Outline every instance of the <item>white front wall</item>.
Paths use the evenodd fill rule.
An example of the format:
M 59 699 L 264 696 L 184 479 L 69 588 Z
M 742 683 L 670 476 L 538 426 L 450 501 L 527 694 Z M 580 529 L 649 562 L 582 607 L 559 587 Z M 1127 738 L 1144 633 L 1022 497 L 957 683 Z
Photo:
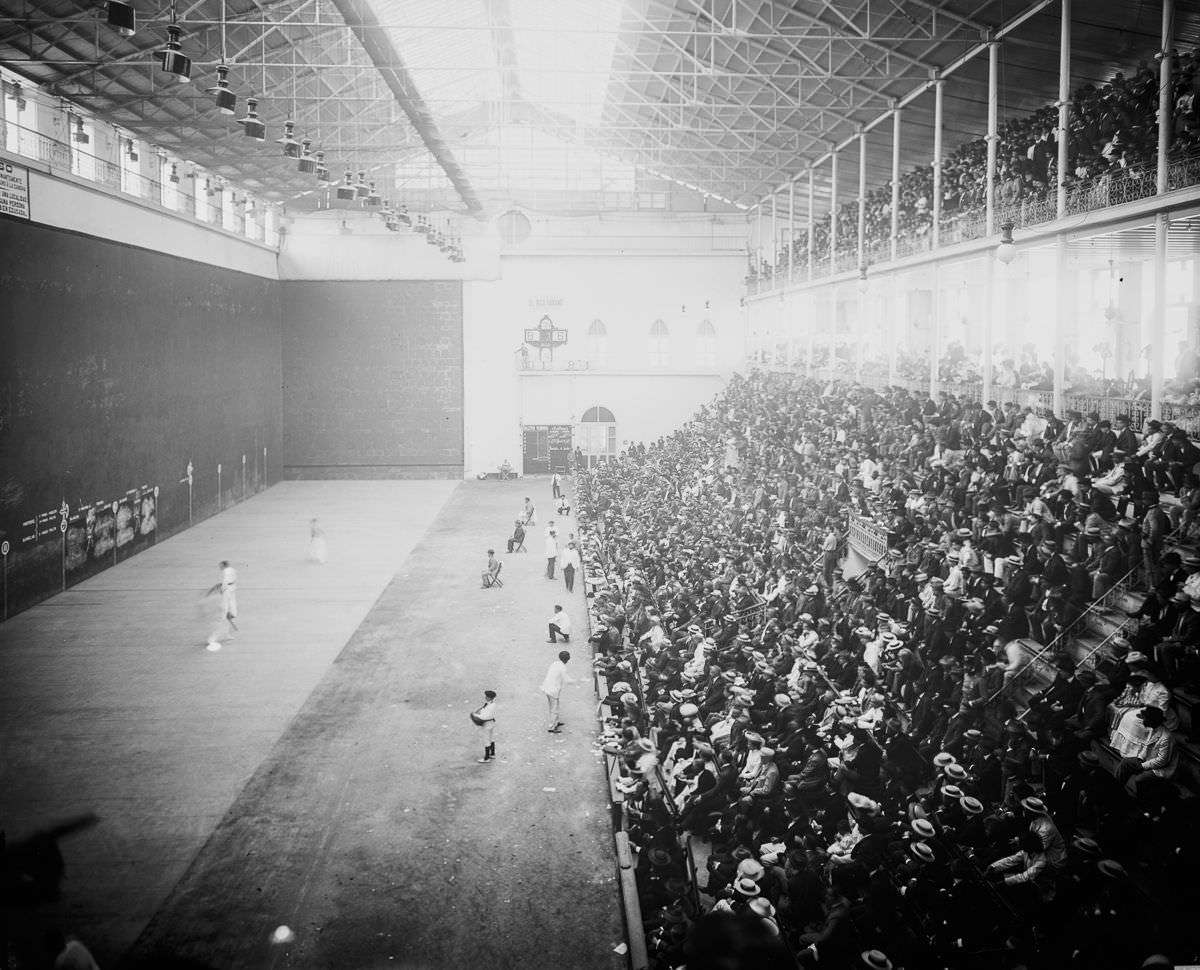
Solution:
M 744 311 L 740 306 L 744 258 L 741 252 L 660 255 L 603 253 L 555 254 L 503 254 L 499 280 L 464 283 L 466 473 L 491 472 L 506 458 L 520 468 L 522 424 L 571 424 L 577 428 L 584 413 L 593 406 L 607 407 L 616 416 L 618 449 L 626 442 L 647 441 L 671 432 L 716 394 L 744 358 Z M 524 329 L 535 327 L 544 314 L 569 334 L 568 343 L 554 352 L 557 367 L 576 362 L 576 370 L 521 371 L 519 354 Z M 652 366 L 650 327 L 660 318 L 668 326 L 670 345 L 667 367 Z M 708 318 L 716 331 L 716 366 L 697 366 L 698 328 Z M 589 351 L 588 328 L 598 318 L 607 329 L 607 351 L 602 366 Z

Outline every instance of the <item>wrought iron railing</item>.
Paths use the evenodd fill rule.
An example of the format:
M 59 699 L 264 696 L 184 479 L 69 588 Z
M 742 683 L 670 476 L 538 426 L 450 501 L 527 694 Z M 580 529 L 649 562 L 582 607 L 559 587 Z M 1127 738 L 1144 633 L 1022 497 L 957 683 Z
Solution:
M 888 529 L 873 520 L 851 513 L 849 521 L 848 540 L 850 547 L 870 561 L 876 561 L 885 556 L 888 550 Z

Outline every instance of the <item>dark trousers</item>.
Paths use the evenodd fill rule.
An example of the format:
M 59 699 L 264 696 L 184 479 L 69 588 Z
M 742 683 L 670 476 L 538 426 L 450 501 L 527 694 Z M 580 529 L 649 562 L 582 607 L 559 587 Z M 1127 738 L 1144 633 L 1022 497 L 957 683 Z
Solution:
M 507 552 L 511 554 L 514 550 L 514 548 L 519 548 L 524 541 L 524 538 L 519 540 L 514 538 L 509 538 L 507 541 Z
M 563 634 L 557 624 L 552 623 L 548 625 L 548 639 L 552 642 L 557 642 L 556 636 L 561 636 L 564 642 L 569 642 L 570 638 L 568 634 Z
M 567 592 L 572 592 L 573 588 L 575 569 L 574 565 L 568 565 L 563 568 L 563 576 Z
M 553 483 L 552 486 L 553 498 L 557 499 L 561 495 L 560 487 L 557 483 Z
M 547 557 L 546 575 L 548 579 L 555 579 L 555 574 L 556 556 Z

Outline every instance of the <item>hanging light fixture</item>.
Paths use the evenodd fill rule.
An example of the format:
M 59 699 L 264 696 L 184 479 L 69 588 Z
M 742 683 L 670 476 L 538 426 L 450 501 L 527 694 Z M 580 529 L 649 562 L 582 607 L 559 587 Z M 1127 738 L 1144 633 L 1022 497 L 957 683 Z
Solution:
M 168 178 L 169 182 L 173 184 L 179 184 L 180 179 L 177 170 L 177 164 L 173 162 L 170 165 L 170 170 Z
M 27 102 L 23 95 L 23 89 L 20 81 L 15 81 L 11 84 L 10 91 L 10 97 L 14 100 L 18 112 L 24 111 L 27 105 Z
M 295 128 L 294 120 L 288 119 L 284 121 L 284 134 L 282 138 L 276 140 L 282 147 L 282 153 L 284 157 L 291 158 L 300 158 L 300 142 L 294 138 Z
M 403 226 L 408 227 L 412 227 L 412 219 L 405 204 L 401 204 L 400 208 L 397 214 L 397 221 Z
M 315 164 L 315 173 L 318 183 L 323 184 L 327 184 L 330 180 L 330 173 L 328 168 L 325 164 L 325 154 L 323 150 L 319 150 L 314 154 Z
M 366 182 L 366 172 L 360 170 L 357 174 L 357 183 L 355 187 L 356 198 L 365 199 L 369 193 L 369 189 Z
M 107 0 L 106 7 L 107 24 L 115 29 L 123 37 L 133 36 L 136 31 L 136 13 L 134 8 L 131 4 L 117 0 Z
M 175 9 L 172 3 L 171 14 L 171 21 L 166 28 L 168 39 L 166 47 L 154 52 L 154 56 L 159 62 L 162 71 L 173 76 L 180 83 L 185 83 L 189 81 L 192 64 L 191 58 L 182 53 L 181 45 L 182 29 L 175 21 Z
M 868 267 L 864 264 L 859 267 L 859 275 L 857 283 L 858 292 L 862 295 L 866 294 L 869 288 Z
M 352 182 L 352 174 L 348 169 L 345 173 L 343 183 L 338 186 L 336 194 L 337 199 L 343 201 L 353 201 L 356 197 L 355 187 Z
M 245 117 L 238 119 L 237 123 L 243 126 L 243 133 L 247 137 L 260 142 L 265 141 L 266 131 L 265 125 L 259 118 L 257 112 L 258 99 L 251 97 L 247 99 L 247 113 Z
M 372 181 L 368 185 L 368 194 L 365 200 L 367 206 L 374 207 L 381 205 L 381 198 L 376 189 L 376 183 Z
M 125 139 L 126 156 L 129 162 L 139 162 L 139 154 L 137 151 L 135 143 L 132 138 Z
M 430 228 L 427 223 L 424 215 L 418 215 L 415 226 L 414 227 L 415 231 L 423 235 L 428 233 Z
M 315 160 L 310 151 L 311 139 L 305 138 L 300 141 L 300 153 L 297 167 L 299 172 L 305 174 L 310 174 L 314 173 L 316 166 Z
M 72 139 L 76 144 L 86 145 L 90 143 L 90 137 L 84 127 L 84 122 L 81 116 L 75 116 L 75 129 L 72 135 Z
M 1001 225 L 1001 239 L 995 250 L 995 256 L 1001 263 L 1008 265 L 1015 259 L 1016 251 L 1013 237 L 1014 223 L 1006 222 Z
M 227 115 L 233 115 L 236 109 L 237 95 L 229 89 L 227 80 L 229 69 L 226 64 L 222 63 L 216 67 L 217 80 L 215 86 L 206 89 L 206 93 L 213 95 L 216 106 L 220 113 Z

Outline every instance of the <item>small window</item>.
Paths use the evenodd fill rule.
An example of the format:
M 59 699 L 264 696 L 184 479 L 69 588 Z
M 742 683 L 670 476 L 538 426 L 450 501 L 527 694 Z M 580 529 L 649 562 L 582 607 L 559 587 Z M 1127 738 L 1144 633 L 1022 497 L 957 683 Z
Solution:
M 605 325 L 600 319 L 596 319 L 590 324 L 587 335 L 587 344 L 589 357 L 599 362 L 603 362 L 607 355 L 607 330 Z
M 711 320 L 705 319 L 699 325 L 697 329 L 696 352 L 696 366 L 703 368 L 716 368 L 717 347 L 716 332 Z
M 660 368 L 669 367 L 670 345 L 669 330 L 664 322 L 660 319 L 655 321 L 650 330 L 649 345 L 649 363 L 651 367 Z

